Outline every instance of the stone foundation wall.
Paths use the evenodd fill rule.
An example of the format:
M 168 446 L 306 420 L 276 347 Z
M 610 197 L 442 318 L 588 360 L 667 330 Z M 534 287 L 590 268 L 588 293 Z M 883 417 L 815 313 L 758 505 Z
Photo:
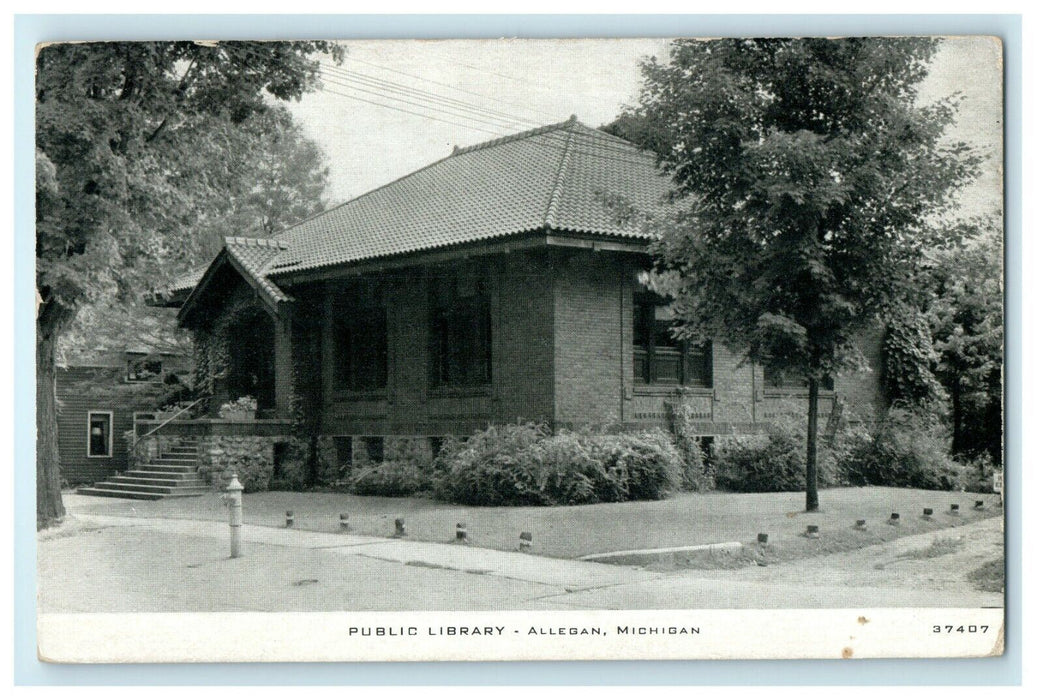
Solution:
M 292 460 L 296 444 L 291 436 L 206 436 L 199 439 L 199 475 L 217 490 L 223 490 L 234 472 L 243 485 L 245 492 L 267 491 L 275 471 L 276 444 L 284 444 L 287 458 Z M 292 468 L 293 464 L 283 464 L 283 469 Z

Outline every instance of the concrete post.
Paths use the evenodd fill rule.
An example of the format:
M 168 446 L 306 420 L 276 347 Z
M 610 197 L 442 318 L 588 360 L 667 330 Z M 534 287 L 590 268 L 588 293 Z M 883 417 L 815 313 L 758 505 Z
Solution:
M 225 500 L 230 510 L 229 519 L 231 542 L 231 558 L 239 558 L 241 554 L 242 501 L 243 486 L 237 478 L 237 474 L 233 473 L 229 483 L 225 490 Z

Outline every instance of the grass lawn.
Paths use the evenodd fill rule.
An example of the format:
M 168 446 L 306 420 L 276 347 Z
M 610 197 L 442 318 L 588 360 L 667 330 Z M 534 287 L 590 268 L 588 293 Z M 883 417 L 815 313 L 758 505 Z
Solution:
M 250 525 L 283 526 L 287 509 L 295 512 L 296 528 L 326 532 L 339 532 L 339 513 L 348 513 L 352 534 L 391 536 L 397 516 L 405 519 L 408 539 L 441 542 L 453 542 L 456 522 L 466 523 L 471 542 L 476 546 L 505 550 L 517 549 L 519 533 L 527 530 L 533 534 L 533 553 L 564 558 L 614 551 L 731 542 L 753 543 L 759 533 L 768 533 L 771 545 L 798 547 L 807 554 L 826 552 L 839 541 L 847 548 L 873 544 L 906 534 L 915 534 L 1001 514 L 997 495 L 876 487 L 827 489 L 820 492 L 820 513 L 803 513 L 804 493 L 740 494 L 679 494 L 665 500 L 561 507 L 464 507 L 417 498 L 360 497 L 348 494 L 271 492 L 244 495 L 244 521 Z M 227 521 L 227 512 L 218 493 L 195 498 L 182 498 L 147 502 L 65 494 L 67 506 L 74 512 Z M 808 524 L 819 525 L 821 540 L 807 540 L 802 536 Z M 893 511 L 901 514 L 901 525 L 893 527 L 885 523 Z M 855 519 L 867 519 L 866 532 L 852 530 Z M 924 508 L 934 508 L 930 522 L 919 518 Z M 951 503 L 960 504 L 960 517 L 948 515 Z M 986 501 L 986 511 L 973 510 L 975 499 Z

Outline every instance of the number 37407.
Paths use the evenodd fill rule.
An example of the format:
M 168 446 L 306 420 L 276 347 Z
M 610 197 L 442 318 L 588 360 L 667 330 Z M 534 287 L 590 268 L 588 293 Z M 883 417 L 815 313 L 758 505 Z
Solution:
M 981 625 L 970 624 L 966 625 L 935 625 L 931 628 L 933 633 L 948 634 L 964 634 L 985 633 L 989 630 L 989 625 Z

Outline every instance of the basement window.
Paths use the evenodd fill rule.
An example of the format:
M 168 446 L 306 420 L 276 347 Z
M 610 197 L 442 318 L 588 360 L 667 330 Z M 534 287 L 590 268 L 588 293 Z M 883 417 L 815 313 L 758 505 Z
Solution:
M 113 448 L 112 429 L 113 413 L 109 411 L 88 411 L 88 446 L 87 457 L 102 458 L 111 457 Z
M 653 295 L 635 295 L 633 311 L 633 345 L 634 381 L 636 385 L 661 385 L 703 387 L 712 388 L 712 347 L 710 343 L 699 344 L 676 338 L 673 331 L 676 323 L 665 300 Z
M 337 436 L 333 438 L 337 463 L 337 467 L 350 466 L 353 461 L 353 438 L 350 436 Z
M 379 463 L 384 461 L 384 437 L 376 436 L 374 437 L 364 437 L 363 442 L 367 458 L 371 462 Z

